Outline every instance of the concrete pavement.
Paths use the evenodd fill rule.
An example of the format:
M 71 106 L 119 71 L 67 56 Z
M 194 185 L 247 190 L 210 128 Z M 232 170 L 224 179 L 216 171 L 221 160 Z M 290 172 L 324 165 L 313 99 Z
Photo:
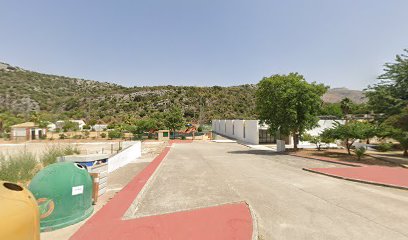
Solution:
M 408 239 L 408 191 L 373 186 L 331 178 L 304 171 L 301 168 L 345 167 L 340 165 L 285 155 L 280 155 L 265 151 L 255 151 L 234 143 L 195 142 L 190 144 L 174 145 L 160 168 L 155 179 L 149 183 L 137 204 L 137 210 L 126 213 L 126 218 L 135 218 L 220 205 L 230 202 L 246 201 L 256 213 L 260 239 Z

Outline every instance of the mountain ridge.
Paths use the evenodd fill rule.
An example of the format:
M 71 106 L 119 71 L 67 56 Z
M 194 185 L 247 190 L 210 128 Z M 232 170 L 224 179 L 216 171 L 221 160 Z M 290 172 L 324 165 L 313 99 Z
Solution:
M 14 114 L 29 114 L 33 112 L 43 112 L 55 118 L 76 118 L 93 119 L 106 123 L 126 120 L 130 118 L 141 118 L 159 113 L 166 112 L 170 105 L 177 104 L 184 110 L 185 116 L 191 122 L 199 119 L 200 111 L 202 120 L 208 121 L 214 118 L 256 118 L 255 109 L 255 100 L 254 96 L 256 89 L 256 84 L 247 84 L 236 86 L 223 87 L 219 86 L 204 87 L 190 86 L 142 86 L 126 87 L 119 84 L 39 73 L 12 66 L 6 63 L 0 63 L 0 112 L 10 112 Z M 332 103 L 337 102 L 346 97 L 357 103 L 364 102 L 363 92 L 358 90 L 349 90 L 345 88 L 332 88 L 322 97 L 323 101 Z

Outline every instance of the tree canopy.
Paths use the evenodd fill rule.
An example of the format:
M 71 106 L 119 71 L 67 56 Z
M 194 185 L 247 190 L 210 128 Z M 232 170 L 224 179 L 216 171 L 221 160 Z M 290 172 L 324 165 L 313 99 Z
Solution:
M 269 125 L 269 129 L 273 135 L 278 131 L 284 135 L 288 135 L 293 134 L 295 142 L 294 148 L 297 149 L 297 143 L 298 135 L 309 129 L 315 127 L 318 121 L 318 116 L 322 103 L 321 96 L 328 90 L 323 84 L 307 83 L 303 76 L 297 73 L 291 73 L 287 75 L 274 75 L 270 77 L 264 78 L 258 83 L 258 88 L 256 92 L 256 109 L 261 121 Z
M 396 56 L 395 62 L 391 63 L 386 63 L 384 66 L 384 73 L 378 77 L 382 81 L 374 86 L 369 86 L 366 92 L 366 95 L 369 99 L 368 103 L 371 109 L 377 113 L 383 114 L 379 121 L 381 124 L 381 130 L 378 135 L 385 137 L 391 137 L 396 140 L 399 141 L 404 150 L 404 155 L 408 157 L 408 77 L 408 49 L 404 49 L 404 53 Z
M 375 126 L 367 122 L 351 121 L 353 122 L 348 122 L 344 124 L 337 123 L 334 128 L 327 129 L 322 132 L 321 137 L 327 139 L 336 139 L 344 141 L 349 155 L 351 152 L 351 148 L 356 140 L 361 140 L 370 138 L 376 136 L 376 130 Z

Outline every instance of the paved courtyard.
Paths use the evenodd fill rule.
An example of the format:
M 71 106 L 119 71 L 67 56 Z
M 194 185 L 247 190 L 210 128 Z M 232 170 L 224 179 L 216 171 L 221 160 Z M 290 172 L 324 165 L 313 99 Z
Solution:
M 345 167 L 344 166 L 291 156 L 274 154 L 266 151 L 252 150 L 244 146 L 234 143 L 195 142 L 190 144 L 175 144 L 151 180 L 138 200 L 135 211 L 128 211 L 124 218 L 137 218 L 221 205 L 226 203 L 247 202 L 255 213 L 260 239 L 408 239 L 408 191 L 345 181 L 305 171 L 301 168 Z

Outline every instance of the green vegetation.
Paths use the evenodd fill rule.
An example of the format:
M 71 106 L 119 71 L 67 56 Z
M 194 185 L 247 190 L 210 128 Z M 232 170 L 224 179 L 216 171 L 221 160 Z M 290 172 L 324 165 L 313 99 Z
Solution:
M 38 163 L 34 154 L 27 152 L 24 152 L 11 156 L 0 155 L 0 180 L 3 180 L 13 182 L 26 182 L 32 179 L 33 176 L 35 175 L 39 168 Z
M 375 136 L 377 132 L 377 130 L 375 126 L 367 122 L 351 121 L 353 122 L 347 122 L 345 125 L 337 123 L 335 127 L 330 129 L 326 129 L 321 135 L 322 138 L 329 139 L 333 139 L 342 140 L 347 148 L 348 154 L 352 155 L 351 154 L 351 148 L 356 140 L 361 140 L 368 139 Z
M 377 150 L 381 152 L 385 152 L 390 151 L 393 147 L 393 143 L 382 143 L 377 146 Z
M 43 167 L 45 167 L 56 162 L 58 157 L 69 155 L 80 154 L 80 153 L 79 149 L 75 146 L 71 145 L 63 146 L 57 146 L 53 145 L 53 146 L 48 147 L 45 152 L 40 159 L 41 164 L 42 162 Z
M 274 134 L 279 131 L 282 135 L 288 135 L 292 134 L 294 138 L 294 148 L 297 149 L 298 136 L 304 133 L 304 131 L 315 127 L 318 121 L 318 116 L 322 102 L 321 98 L 327 89 L 323 84 L 307 83 L 303 76 L 296 73 L 291 73 L 288 75 L 274 75 L 268 78 L 265 78 L 258 83 L 258 89 L 256 93 L 256 107 L 260 120 L 269 125 L 271 133 Z
M 369 100 L 368 105 L 374 112 L 382 114 L 377 120 L 380 125 L 382 131 L 378 135 L 382 137 L 390 137 L 400 142 L 403 149 L 403 155 L 408 157 L 408 55 L 404 54 L 397 55 L 394 63 L 386 63 L 385 66 L 384 73 L 379 78 L 381 82 L 368 88 L 366 94 Z M 406 48 L 405 53 L 408 53 Z
M 184 120 L 182 110 L 178 107 L 173 106 L 165 115 L 164 118 L 164 125 L 173 132 L 173 137 L 174 139 L 174 134 L 176 130 L 182 128 L 184 125 Z
M 361 158 L 364 154 L 366 152 L 366 148 L 364 147 L 358 147 L 360 148 L 356 148 L 354 151 L 359 161 L 360 159 L 361 161 Z
M 108 137 L 111 139 L 118 139 L 123 137 L 123 132 L 119 130 L 112 130 L 108 132 Z
M 30 181 L 35 174 L 42 168 L 40 167 L 45 167 L 57 161 L 57 158 L 66 155 L 80 154 L 79 150 L 76 146 L 70 145 L 66 146 L 52 146 L 48 147 L 45 151 L 40 157 L 38 161 L 36 156 L 29 152 L 24 152 L 12 155 L 0 155 L 0 180 L 3 180 L 13 182 L 22 182 L 24 183 Z

